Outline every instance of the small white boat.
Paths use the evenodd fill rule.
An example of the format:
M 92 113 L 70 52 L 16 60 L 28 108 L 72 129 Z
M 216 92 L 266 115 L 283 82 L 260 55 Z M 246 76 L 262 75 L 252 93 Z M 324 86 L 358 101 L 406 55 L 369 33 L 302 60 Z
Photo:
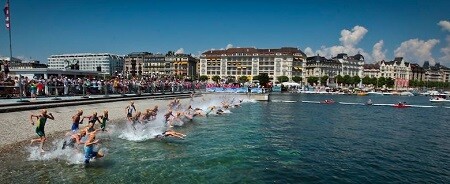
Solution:
M 450 100 L 446 98 L 448 97 L 445 95 L 435 95 L 437 96 L 433 96 L 430 98 L 430 102 L 450 102 Z
M 414 94 L 410 92 L 406 91 L 405 92 L 401 92 L 400 95 L 403 96 L 414 96 Z

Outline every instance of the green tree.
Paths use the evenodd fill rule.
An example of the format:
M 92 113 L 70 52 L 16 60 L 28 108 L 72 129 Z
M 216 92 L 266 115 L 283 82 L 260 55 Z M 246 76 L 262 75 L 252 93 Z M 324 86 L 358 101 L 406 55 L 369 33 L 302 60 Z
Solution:
M 344 83 L 344 80 L 342 76 L 341 75 L 337 75 L 335 78 L 337 84 Z
M 252 80 L 259 80 L 259 76 L 253 76 Z
M 386 80 L 386 86 L 390 88 L 392 88 L 394 86 L 395 82 L 391 77 L 388 77 Z
M 347 85 L 352 84 L 353 83 L 352 79 L 349 75 L 345 75 L 343 78 L 343 82 L 341 82 Z
M 314 85 L 313 84 L 318 82 L 319 78 L 317 77 L 309 77 L 308 76 L 307 81 L 310 85 Z
M 368 85 L 372 83 L 370 82 L 372 82 L 370 77 L 369 76 L 365 76 L 362 80 L 362 82 L 364 85 Z
M 320 77 L 320 81 L 321 85 L 326 85 L 327 81 L 329 77 L 325 75 L 325 76 Z
M 359 83 L 361 80 L 362 79 L 358 76 L 353 76 L 352 79 L 352 84 L 356 84 L 354 85 L 358 84 L 359 84 Z
M 267 73 L 261 73 L 258 75 L 258 79 L 259 81 L 261 86 L 266 86 L 266 84 L 270 81 L 269 77 Z
M 240 76 L 239 79 L 238 79 L 240 83 L 244 83 L 248 81 L 248 77 L 246 76 Z
M 204 75 L 201 75 L 199 79 L 201 81 L 207 81 L 208 80 L 208 76 Z
M 370 80 L 370 84 L 371 84 L 377 87 L 378 79 L 376 77 L 372 77 Z
M 221 78 L 219 78 L 221 77 L 216 75 L 212 77 L 212 79 L 213 81 L 218 83 Z
M 378 86 L 381 87 L 384 85 L 386 85 L 386 78 L 384 77 L 380 77 L 378 80 Z
M 292 79 L 293 81 L 298 83 L 302 81 L 302 77 L 298 76 L 293 76 Z
M 290 79 L 286 76 L 278 76 L 277 78 L 278 82 L 282 83 L 283 82 L 288 82 L 289 80 Z

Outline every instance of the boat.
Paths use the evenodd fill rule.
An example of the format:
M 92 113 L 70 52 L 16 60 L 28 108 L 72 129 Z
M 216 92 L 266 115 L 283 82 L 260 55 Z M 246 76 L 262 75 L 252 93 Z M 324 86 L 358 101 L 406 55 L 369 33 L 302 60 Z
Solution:
M 394 104 L 393 107 L 396 108 L 406 108 L 410 106 L 408 106 L 404 103 L 396 103 L 398 104 Z
M 415 95 L 411 92 L 407 91 L 403 92 L 401 92 L 400 95 L 403 96 L 413 96 Z
M 366 92 L 359 92 L 358 91 L 357 96 L 365 96 L 369 94 Z
M 332 100 L 323 100 L 325 101 L 321 101 L 320 103 L 325 104 L 331 104 L 336 103 Z
M 450 102 L 450 100 L 446 98 L 448 97 L 445 95 L 433 95 L 432 97 L 431 95 L 430 102 Z

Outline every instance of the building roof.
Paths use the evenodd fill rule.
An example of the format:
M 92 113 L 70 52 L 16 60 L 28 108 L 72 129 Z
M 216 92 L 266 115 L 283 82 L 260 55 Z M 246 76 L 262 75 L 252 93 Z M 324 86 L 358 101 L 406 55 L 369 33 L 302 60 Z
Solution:
M 364 64 L 363 68 L 364 66 L 364 69 L 380 69 L 380 65 L 377 63 L 373 64 Z
M 267 49 L 247 48 L 229 48 L 225 50 L 210 50 L 203 53 L 201 54 L 204 55 L 208 56 L 217 55 L 224 55 L 222 54 L 228 55 L 239 54 L 241 53 L 245 55 L 261 54 L 262 55 L 274 55 L 278 53 L 281 54 L 286 54 L 291 55 L 296 54 L 300 54 L 306 58 L 306 54 L 305 54 L 300 50 L 296 48 L 290 47 L 280 47 L 282 48 L 271 49 Z

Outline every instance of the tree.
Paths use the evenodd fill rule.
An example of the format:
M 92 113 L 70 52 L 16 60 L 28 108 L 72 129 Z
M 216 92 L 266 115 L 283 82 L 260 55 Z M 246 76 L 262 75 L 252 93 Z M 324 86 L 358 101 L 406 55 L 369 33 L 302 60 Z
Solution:
M 386 85 L 386 78 L 384 77 L 380 77 L 378 80 L 378 86 L 381 86 Z
M 212 79 L 213 81 L 218 83 L 221 78 L 219 78 L 221 77 L 216 75 L 212 77 Z
M 352 84 L 355 84 L 356 85 L 357 83 L 358 85 L 361 80 L 361 78 L 360 77 L 356 75 L 357 76 L 353 76 L 352 79 Z
M 345 75 L 343 78 L 343 82 L 341 82 L 347 85 L 352 84 L 353 83 L 352 79 L 349 75 Z
M 293 76 L 292 79 L 293 81 L 298 83 L 302 81 L 302 77 L 297 76 Z
M 342 76 L 341 75 L 337 75 L 335 78 L 337 84 L 342 83 L 344 83 L 344 80 Z
M 320 79 L 320 81 L 321 85 L 325 85 L 326 84 L 329 77 L 325 75 L 326 76 L 322 76 Z
M 391 77 L 390 77 L 386 79 L 386 86 L 390 88 L 392 88 L 394 86 L 395 82 Z
M 246 76 L 240 76 L 239 79 L 238 79 L 240 83 L 244 83 L 248 81 L 248 77 Z
M 308 76 L 307 81 L 310 85 L 314 85 L 313 84 L 318 82 L 319 78 L 317 77 L 309 77 Z
M 369 76 L 365 76 L 362 80 L 362 82 L 364 85 L 368 85 L 371 84 L 371 78 Z
M 374 85 L 375 86 L 376 86 L 378 82 L 378 79 L 376 77 L 372 77 L 370 80 L 370 84 Z M 378 87 L 379 86 L 377 86 L 377 87 Z
M 201 75 L 199 79 L 200 81 L 204 81 L 208 80 L 208 76 L 204 75 Z
M 258 79 L 259 81 L 261 86 L 266 86 L 266 84 L 270 81 L 269 78 L 268 74 L 266 73 L 261 73 L 258 75 Z
M 252 80 L 259 80 L 259 76 L 253 76 Z
M 278 82 L 282 83 L 283 82 L 288 82 L 289 80 L 290 79 L 286 76 L 278 76 L 277 78 Z

